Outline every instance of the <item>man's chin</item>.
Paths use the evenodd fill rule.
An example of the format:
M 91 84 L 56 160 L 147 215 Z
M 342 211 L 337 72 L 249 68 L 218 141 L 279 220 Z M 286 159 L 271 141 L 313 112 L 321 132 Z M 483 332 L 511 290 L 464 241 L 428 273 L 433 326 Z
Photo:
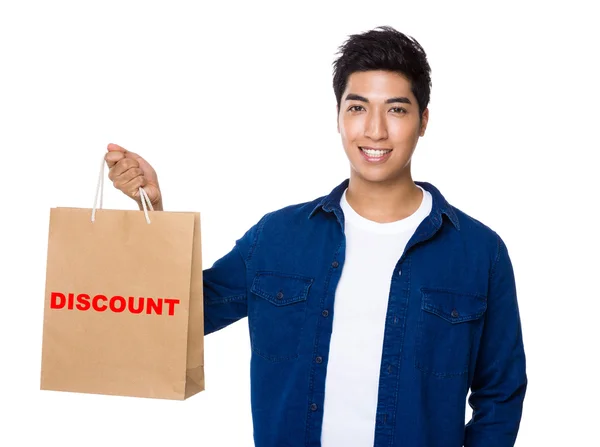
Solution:
M 367 170 L 352 170 L 350 179 L 353 180 L 358 181 L 362 183 L 376 185 L 383 185 L 398 182 L 403 176 L 401 172 L 392 172 L 381 170 L 377 171 L 369 169 Z

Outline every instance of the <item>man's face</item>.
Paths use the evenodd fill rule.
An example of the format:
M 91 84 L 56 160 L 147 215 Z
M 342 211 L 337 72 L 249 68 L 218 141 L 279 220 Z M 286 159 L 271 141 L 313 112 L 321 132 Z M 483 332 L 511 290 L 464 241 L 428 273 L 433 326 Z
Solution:
M 338 131 L 341 135 L 343 146 L 351 165 L 351 176 L 368 182 L 383 183 L 396 181 L 410 171 L 410 162 L 419 137 L 424 135 L 428 119 L 428 109 L 424 110 L 422 123 L 419 119 L 419 107 L 416 99 L 411 91 L 411 82 L 401 74 L 384 71 L 354 72 L 348 79 L 346 89 L 341 98 L 338 116 Z

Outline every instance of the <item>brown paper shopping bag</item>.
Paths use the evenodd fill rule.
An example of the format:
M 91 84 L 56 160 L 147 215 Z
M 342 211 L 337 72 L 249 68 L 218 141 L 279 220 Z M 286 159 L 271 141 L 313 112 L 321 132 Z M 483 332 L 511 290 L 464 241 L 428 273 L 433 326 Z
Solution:
M 173 399 L 184 399 L 204 390 L 203 309 L 200 223 L 199 213 L 153 211 L 144 190 L 140 188 L 144 211 L 102 209 L 103 170 L 102 168 L 95 201 L 100 190 L 100 207 L 91 209 L 71 208 L 53 208 L 50 213 L 41 370 L 41 389 L 127 396 Z

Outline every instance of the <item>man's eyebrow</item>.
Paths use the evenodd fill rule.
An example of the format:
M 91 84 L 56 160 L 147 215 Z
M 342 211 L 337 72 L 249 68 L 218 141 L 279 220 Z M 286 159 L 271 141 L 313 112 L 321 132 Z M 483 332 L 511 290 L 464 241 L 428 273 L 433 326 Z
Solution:
M 385 103 L 388 104 L 395 103 L 399 103 L 412 104 L 408 97 L 394 97 L 386 100 Z M 345 100 L 347 101 L 352 100 L 360 101 L 365 103 L 369 103 L 369 100 L 366 98 L 356 94 L 350 93 L 346 96 Z
M 386 104 L 395 103 L 399 103 L 412 104 L 408 97 L 395 97 L 393 98 L 388 98 L 390 99 L 386 100 Z

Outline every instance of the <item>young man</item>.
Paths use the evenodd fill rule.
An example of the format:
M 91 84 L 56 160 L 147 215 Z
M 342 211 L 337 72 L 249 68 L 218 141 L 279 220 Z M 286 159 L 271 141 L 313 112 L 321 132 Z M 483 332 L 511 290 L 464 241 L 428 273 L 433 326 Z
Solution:
M 430 69 L 424 50 L 416 41 L 391 28 L 385 27 L 349 37 L 335 63 L 333 84 L 338 106 L 338 130 L 351 166 L 350 177 L 321 199 L 268 213 L 237 242 L 234 248 L 204 273 L 206 335 L 248 316 L 252 350 L 251 395 L 256 447 L 308 446 L 513 447 L 518 431 L 527 382 L 519 313 L 512 267 L 505 244 L 493 230 L 450 205 L 432 184 L 411 180 L 411 158 L 420 136 L 424 135 L 429 117 Z M 114 186 L 139 202 L 137 191 L 143 185 L 157 210 L 163 207 L 156 173 L 144 159 L 113 144 L 106 158 Z M 473 418 L 464 426 L 466 397 L 469 390 Z

